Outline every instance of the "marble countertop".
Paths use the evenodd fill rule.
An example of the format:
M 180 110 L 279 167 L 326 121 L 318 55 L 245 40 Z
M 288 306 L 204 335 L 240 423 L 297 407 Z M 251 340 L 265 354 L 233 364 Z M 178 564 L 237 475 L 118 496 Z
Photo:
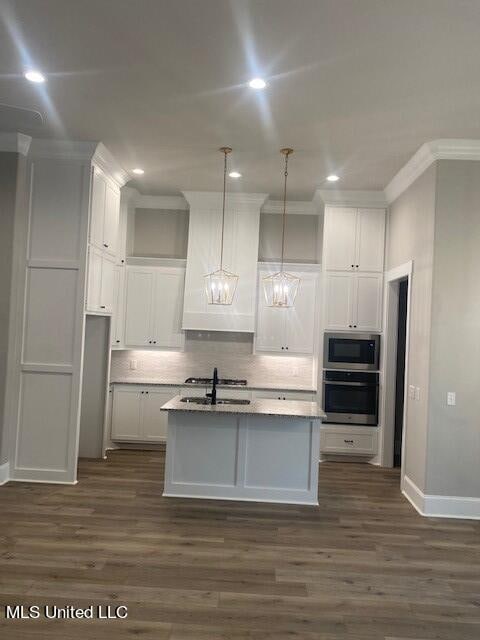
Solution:
M 325 419 L 326 415 L 322 408 L 315 402 L 288 400 L 262 399 L 255 400 L 246 405 L 239 405 L 235 404 L 229 405 L 222 404 L 212 405 L 205 405 L 193 403 L 185 403 L 180 401 L 182 396 L 178 395 L 161 407 L 161 411 L 202 412 L 222 414 L 224 413 L 240 415 L 259 415 L 285 417 L 292 417 L 310 419 Z
M 156 378 L 140 378 L 136 379 L 130 377 L 128 378 L 115 378 L 111 380 L 111 384 L 128 384 L 151 385 L 169 386 L 191 388 L 205 388 L 206 385 L 192 384 L 188 384 L 183 381 L 178 381 L 164 380 Z M 217 388 L 255 390 L 297 392 L 316 393 L 316 389 L 311 387 L 288 385 L 283 386 L 268 384 L 260 385 L 217 385 Z

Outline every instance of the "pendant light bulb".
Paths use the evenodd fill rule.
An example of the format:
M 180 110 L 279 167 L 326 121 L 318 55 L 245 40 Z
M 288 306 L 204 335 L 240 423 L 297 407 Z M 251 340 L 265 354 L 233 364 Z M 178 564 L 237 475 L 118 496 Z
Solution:
M 227 157 L 233 150 L 229 147 L 222 147 L 218 150 L 223 153 L 224 157 L 223 189 L 222 210 L 221 244 L 220 251 L 220 268 L 213 272 L 204 276 L 205 282 L 205 291 L 208 304 L 215 305 L 231 305 L 235 294 L 239 276 L 223 268 L 224 246 L 225 211 L 226 195 Z

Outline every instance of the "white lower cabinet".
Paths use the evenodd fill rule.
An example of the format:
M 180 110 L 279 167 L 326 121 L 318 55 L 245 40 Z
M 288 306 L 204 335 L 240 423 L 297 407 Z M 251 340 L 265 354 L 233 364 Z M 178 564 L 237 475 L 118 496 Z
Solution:
M 320 432 L 320 451 L 325 454 L 329 454 L 373 456 L 377 453 L 378 429 L 371 427 L 352 427 L 337 425 L 339 426 L 322 426 Z
M 362 273 L 326 272 L 325 301 L 325 329 L 333 330 L 381 331 L 382 317 L 382 293 L 383 275 L 376 273 Z
M 161 411 L 161 406 L 177 395 L 179 391 L 177 387 L 136 385 L 132 384 L 115 384 L 113 392 L 112 426 L 111 439 L 115 441 L 140 442 L 166 442 L 167 436 L 168 414 Z
M 158 347 L 179 348 L 183 346 L 184 336 L 181 326 L 182 316 L 185 269 L 174 267 L 152 267 L 126 266 L 125 320 L 125 346 L 132 347 L 153 346 Z
M 98 313 L 112 314 L 114 305 L 114 281 L 115 259 L 90 245 L 89 250 L 88 270 L 87 291 L 87 311 Z

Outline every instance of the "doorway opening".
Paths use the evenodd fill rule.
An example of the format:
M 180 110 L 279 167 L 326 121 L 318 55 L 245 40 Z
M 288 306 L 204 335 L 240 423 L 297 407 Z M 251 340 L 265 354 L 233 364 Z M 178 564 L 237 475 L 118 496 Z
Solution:
M 405 368 L 407 321 L 408 289 L 408 279 L 404 279 L 399 282 L 398 287 L 398 314 L 397 337 L 396 362 L 395 404 L 394 421 L 394 438 L 393 467 L 401 467 L 402 451 L 403 427 L 405 384 Z
M 383 425 L 380 464 L 386 467 L 401 467 L 401 482 L 403 487 L 403 481 L 405 462 L 406 441 L 408 437 L 407 410 L 408 365 L 409 325 L 413 261 L 392 269 L 385 274 L 385 330 L 383 344 L 384 397 L 383 408 Z

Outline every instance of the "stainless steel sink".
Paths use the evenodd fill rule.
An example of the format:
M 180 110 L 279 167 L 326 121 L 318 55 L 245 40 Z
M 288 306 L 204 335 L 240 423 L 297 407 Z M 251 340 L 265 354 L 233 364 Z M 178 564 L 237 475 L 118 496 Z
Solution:
M 216 403 L 218 405 L 246 405 L 250 404 L 250 400 L 237 398 L 232 399 L 222 398 L 217 398 Z M 191 403 L 203 405 L 211 405 L 211 398 L 205 397 L 181 397 L 181 402 L 187 403 Z

